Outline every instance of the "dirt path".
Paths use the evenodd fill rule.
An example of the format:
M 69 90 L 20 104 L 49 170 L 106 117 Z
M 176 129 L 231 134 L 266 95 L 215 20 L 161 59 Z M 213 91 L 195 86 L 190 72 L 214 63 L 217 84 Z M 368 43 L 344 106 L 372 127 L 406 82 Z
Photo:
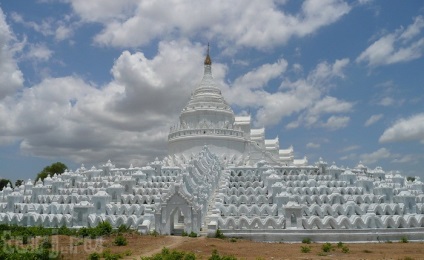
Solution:
M 141 254 L 136 255 L 132 255 L 124 258 L 125 259 L 139 259 L 140 257 L 151 256 L 155 254 L 160 253 L 164 247 L 168 248 L 169 249 L 174 249 L 190 241 L 190 238 L 178 236 L 170 236 L 169 239 L 162 241 L 159 243 L 155 243 L 153 247 L 149 248 L 149 250 L 148 251 Z

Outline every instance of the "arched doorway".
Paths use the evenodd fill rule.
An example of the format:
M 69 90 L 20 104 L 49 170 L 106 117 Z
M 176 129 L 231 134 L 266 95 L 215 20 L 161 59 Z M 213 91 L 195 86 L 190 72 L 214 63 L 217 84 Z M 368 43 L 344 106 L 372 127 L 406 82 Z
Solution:
M 184 215 L 180 208 L 178 207 L 176 207 L 172 212 L 170 216 L 170 231 L 171 235 L 182 235 L 183 232 L 185 228 Z

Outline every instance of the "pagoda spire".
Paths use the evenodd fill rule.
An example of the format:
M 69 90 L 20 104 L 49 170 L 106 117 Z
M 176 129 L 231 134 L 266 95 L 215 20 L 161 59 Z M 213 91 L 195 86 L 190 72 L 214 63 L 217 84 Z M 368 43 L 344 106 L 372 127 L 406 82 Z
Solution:
M 209 48 L 210 50 L 209 44 L 208 42 L 207 54 L 204 62 L 204 65 L 211 65 L 212 63 L 209 53 Z

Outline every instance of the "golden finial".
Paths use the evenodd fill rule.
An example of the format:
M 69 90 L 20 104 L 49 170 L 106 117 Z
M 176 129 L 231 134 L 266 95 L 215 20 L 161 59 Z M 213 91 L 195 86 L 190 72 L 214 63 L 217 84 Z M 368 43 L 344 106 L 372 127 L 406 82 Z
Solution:
M 207 53 L 204 63 L 204 65 L 211 65 L 212 62 L 209 54 L 209 42 L 208 44 Z

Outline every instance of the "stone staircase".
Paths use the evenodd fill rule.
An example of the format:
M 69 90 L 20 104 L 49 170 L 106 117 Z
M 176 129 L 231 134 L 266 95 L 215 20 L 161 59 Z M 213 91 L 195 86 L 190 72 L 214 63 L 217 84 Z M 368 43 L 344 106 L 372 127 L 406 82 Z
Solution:
M 221 175 L 216 186 L 209 199 L 206 215 L 202 224 L 202 230 L 200 233 L 201 236 L 207 236 L 208 230 L 208 225 L 210 222 L 210 217 L 212 214 L 215 207 L 216 198 L 219 193 L 219 190 L 223 181 L 223 174 L 221 174 Z

